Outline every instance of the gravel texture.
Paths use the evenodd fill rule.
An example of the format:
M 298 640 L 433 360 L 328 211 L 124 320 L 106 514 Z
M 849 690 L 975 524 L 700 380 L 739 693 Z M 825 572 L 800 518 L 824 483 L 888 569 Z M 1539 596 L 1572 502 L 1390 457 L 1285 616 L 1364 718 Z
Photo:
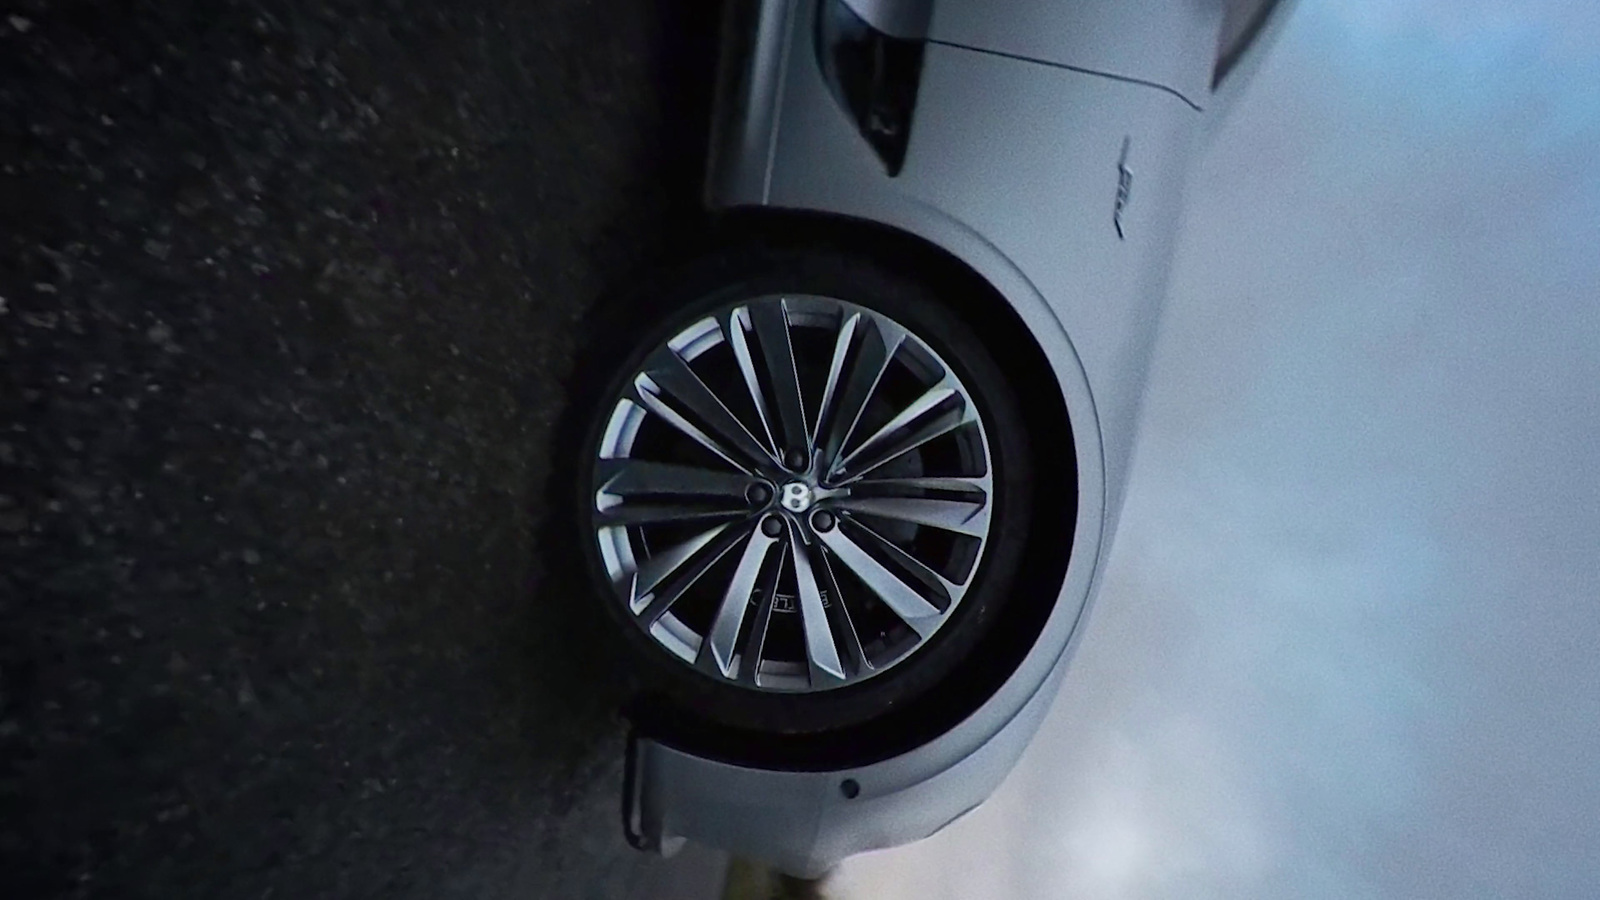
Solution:
M 664 865 L 625 849 L 617 827 L 622 682 L 563 560 L 541 559 L 538 539 L 553 424 L 569 392 L 563 381 L 590 305 L 631 271 L 674 256 L 701 226 L 695 211 L 716 14 L 700 3 L 468 0 L 52 2 L 13 0 L 0 11 L 0 806 L 0 894 L 9 897 L 621 897 L 644 890 Z

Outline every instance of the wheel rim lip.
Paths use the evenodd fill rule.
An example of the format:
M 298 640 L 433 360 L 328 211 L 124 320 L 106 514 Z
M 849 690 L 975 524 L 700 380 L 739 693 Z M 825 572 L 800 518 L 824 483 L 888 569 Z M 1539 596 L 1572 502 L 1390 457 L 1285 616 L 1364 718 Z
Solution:
M 843 320 L 855 313 L 894 327 L 915 351 L 926 356 L 958 388 L 958 396 L 970 414 L 984 475 L 971 480 L 984 482 L 981 506 L 987 518 L 963 582 L 932 625 L 884 665 L 867 668 L 839 681 L 819 687 L 813 685 L 807 661 L 757 657 L 759 677 L 752 683 L 712 675 L 717 681 L 762 693 L 813 694 L 854 685 L 897 668 L 918 656 L 955 615 L 963 599 L 980 580 L 985 555 L 996 529 L 995 457 L 980 403 L 948 360 L 924 337 L 886 313 L 852 301 L 814 294 L 767 293 L 721 302 L 713 311 L 697 316 L 642 352 L 643 356 L 630 367 L 624 386 L 647 373 L 646 360 L 664 348 L 690 363 L 730 339 L 718 326 L 719 317 L 741 308 L 795 302 L 810 307 L 823 306 Z M 752 475 L 752 483 L 766 487 L 768 498 L 729 528 L 744 535 L 718 557 L 732 552 L 759 530 L 762 518 L 776 515 L 798 529 L 811 528 L 807 520 L 825 508 L 839 521 L 853 518 L 841 508 L 823 505 L 842 489 L 827 485 L 826 462 L 813 439 L 807 447 L 811 460 L 800 475 L 816 492 L 808 508 L 799 513 L 784 508 L 781 501 L 784 484 L 796 481 L 796 473 L 779 458 Z M 641 424 L 653 414 L 613 391 L 607 398 L 610 408 L 594 458 L 598 461 L 630 459 Z M 592 490 L 589 498 L 594 544 L 600 549 L 601 565 L 614 592 L 639 565 L 627 529 L 599 524 Z M 694 666 L 700 645 L 710 637 L 689 625 L 669 609 L 653 624 L 628 616 L 656 645 L 684 663 Z M 867 467 L 846 482 L 861 480 L 873 470 L 909 451 L 903 451 Z M 802 615 L 797 605 L 787 611 L 773 610 L 770 614 Z M 883 368 L 888 369 L 899 351 L 892 351 Z M 715 385 L 720 390 L 739 390 L 740 385 Z M 841 445 L 834 461 L 848 456 Z M 628 612 L 628 598 L 622 597 L 624 612 Z M 783 565 L 792 567 L 795 561 L 786 558 Z M 740 672 L 747 663 L 738 658 Z

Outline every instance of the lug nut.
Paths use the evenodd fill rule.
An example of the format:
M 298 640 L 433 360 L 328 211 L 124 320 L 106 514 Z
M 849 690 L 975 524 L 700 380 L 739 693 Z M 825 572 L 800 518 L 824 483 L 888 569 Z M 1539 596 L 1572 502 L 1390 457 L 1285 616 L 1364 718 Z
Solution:
M 786 466 L 792 470 L 798 471 L 804 468 L 808 462 L 809 456 L 805 451 L 797 449 L 791 449 L 784 454 L 784 461 Z
M 775 538 L 779 536 L 783 530 L 783 524 L 777 515 L 769 515 L 761 523 L 761 532 L 768 537 Z
M 819 532 L 826 532 L 832 530 L 836 523 L 835 516 L 830 512 L 826 510 L 818 510 L 811 516 L 811 523 L 814 529 Z
M 749 486 L 744 494 L 751 505 L 759 507 L 767 504 L 773 496 L 771 488 L 765 484 L 757 483 Z

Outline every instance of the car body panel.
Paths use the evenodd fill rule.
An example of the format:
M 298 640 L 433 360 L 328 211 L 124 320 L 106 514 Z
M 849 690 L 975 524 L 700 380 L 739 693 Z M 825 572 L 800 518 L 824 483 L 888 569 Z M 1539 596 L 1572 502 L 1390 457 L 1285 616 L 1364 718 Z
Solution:
M 1053 699 L 1097 585 L 1121 501 L 1187 173 L 1205 116 L 1168 88 L 945 44 L 927 43 L 904 166 L 892 177 L 829 91 L 817 64 L 813 40 L 816 0 L 730 0 L 705 197 L 712 209 L 755 207 L 823 213 L 878 223 L 918 237 L 968 265 L 1009 304 L 1045 352 L 1068 411 L 1075 444 L 1079 502 L 1066 575 L 1035 645 L 991 698 L 952 729 L 909 751 L 865 766 L 827 771 L 782 771 L 748 765 L 642 735 L 629 745 L 636 781 L 624 814 L 649 845 L 668 846 L 679 836 L 701 840 L 800 874 L 817 874 L 849 854 L 924 838 L 990 795 L 1016 763 Z M 1221 22 L 1218 3 L 1178 2 L 1186 13 L 1152 24 L 1153 33 L 1192 43 L 1195 21 Z M 1064 19 L 1111 30 L 1117 18 L 1094 19 L 1084 3 L 1062 3 Z M 947 9 L 976 7 L 967 0 L 939 0 L 930 27 L 952 29 L 961 19 Z M 1185 46 L 1187 65 L 1209 78 L 1212 59 Z M 860 786 L 859 796 L 847 798 L 839 786 L 847 777 Z M 1130 15 L 1151 15 L 1152 4 L 1130 4 Z M 1215 31 L 1202 43 L 1214 53 Z
M 808 54 L 791 51 L 767 203 L 777 207 L 826 211 L 890 224 L 930 239 L 966 262 L 991 248 L 1024 276 L 1068 339 L 1089 383 L 1103 439 L 1111 510 L 1117 508 L 1146 368 L 1181 206 L 1181 188 L 1199 116 L 1177 98 L 1148 87 L 963 49 L 934 45 L 927 47 L 914 123 L 903 170 L 892 179 L 832 101 Z M 1134 174 L 1119 238 L 1115 218 L 1120 165 Z M 951 222 L 962 237 L 932 238 L 937 221 Z M 1015 307 L 1020 299 L 1002 291 Z
M 935 3 L 929 28 L 929 39 L 1035 59 L 1162 85 L 1202 106 L 1210 87 L 1211 66 L 1224 13 L 1224 0 L 1058 0 L 1054 2 L 992 2 L 988 0 L 959 0 Z
M 977 742 L 952 732 L 937 750 L 964 752 L 952 760 L 939 759 L 949 752 L 918 752 L 870 766 L 826 772 L 771 771 L 713 760 L 648 739 L 640 739 L 633 750 L 639 796 L 631 800 L 637 810 L 640 830 L 660 842 L 683 835 L 807 878 L 820 875 L 851 854 L 905 844 L 929 836 L 987 799 L 1014 767 L 1052 702 L 1065 667 L 1055 666 L 1047 675 L 1047 680 L 995 734 Z M 850 798 L 841 788 L 847 778 L 857 785 L 860 793 Z

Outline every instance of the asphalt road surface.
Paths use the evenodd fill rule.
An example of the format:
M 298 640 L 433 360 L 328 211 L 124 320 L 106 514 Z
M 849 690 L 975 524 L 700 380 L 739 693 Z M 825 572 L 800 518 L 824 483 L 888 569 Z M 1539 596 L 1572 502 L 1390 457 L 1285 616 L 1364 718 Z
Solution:
M 448 0 L 60 2 L 8 0 L 0 16 L 0 720 L 0 897 L 647 897 L 680 871 L 626 849 L 617 826 L 623 680 L 568 567 L 539 553 L 553 422 L 580 390 L 564 383 L 589 307 L 629 273 L 677 255 L 704 229 L 695 210 L 716 22 L 710 4 L 624 0 Z

